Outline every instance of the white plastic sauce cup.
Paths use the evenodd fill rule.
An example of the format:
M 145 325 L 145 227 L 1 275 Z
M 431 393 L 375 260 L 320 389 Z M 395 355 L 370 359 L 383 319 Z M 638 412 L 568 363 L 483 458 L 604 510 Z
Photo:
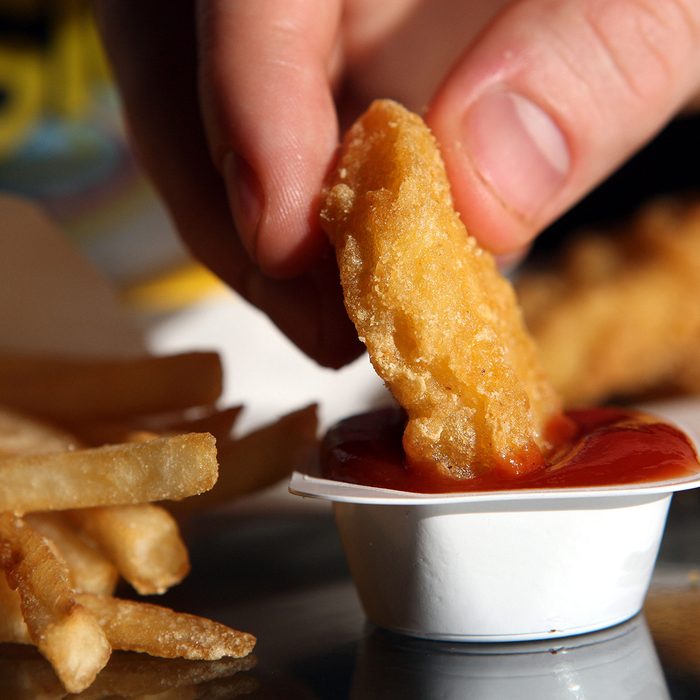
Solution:
M 290 482 L 291 493 L 331 501 L 348 564 L 367 617 L 374 623 L 389 630 L 427 639 L 478 642 L 517 641 L 561 637 L 603 629 L 631 618 L 642 607 L 660 545 L 672 492 L 700 486 L 700 474 L 675 480 L 610 487 L 521 490 L 471 493 L 418 494 L 343 483 L 295 473 Z

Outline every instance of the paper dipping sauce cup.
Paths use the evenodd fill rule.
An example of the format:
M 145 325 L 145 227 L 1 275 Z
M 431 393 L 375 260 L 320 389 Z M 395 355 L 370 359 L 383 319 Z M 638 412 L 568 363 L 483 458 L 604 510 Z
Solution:
M 418 494 L 346 483 L 295 473 L 289 485 L 291 493 L 331 501 L 348 564 L 367 617 L 376 625 L 392 631 L 426 639 L 473 642 L 535 640 L 580 634 L 609 627 L 633 617 L 642 607 L 657 556 L 673 492 L 700 486 L 700 475 L 665 481 L 606 487 L 586 487 L 436 494 Z M 683 430 L 698 448 L 698 440 L 687 430 Z

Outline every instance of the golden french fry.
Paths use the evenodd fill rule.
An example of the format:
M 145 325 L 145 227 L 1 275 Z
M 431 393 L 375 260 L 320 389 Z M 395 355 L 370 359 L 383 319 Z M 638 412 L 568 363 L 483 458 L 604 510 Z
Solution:
M 190 567 L 187 549 L 181 538 L 177 524 L 171 514 L 162 507 L 151 504 L 139 504 L 123 506 L 100 507 L 70 511 L 68 515 L 75 524 L 100 547 L 101 551 L 113 562 L 122 576 L 142 595 L 162 593 L 185 577 Z
M 463 479 L 496 468 L 512 475 L 542 465 L 543 453 L 551 448 L 547 427 L 560 413 L 560 403 L 539 365 L 535 347 L 526 332 L 512 288 L 499 273 L 493 258 L 470 237 L 452 204 L 449 183 L 435 139 L 421 119 L 392 101 L 376 101 L 346 134 L 337 167 L 322 201 L 321 222 L 336 248 L 346 306 L 377 372 L 409 415 L 403 443 L 411 465 Z
M 144 442 L 155 439 L 161 436 L 156 433 L 149 431 L 143 430 L 129 431 L 124 437 L 124 442 Z
M 31 639 L 22 615 L 19 595 L 16 591 L 11 589 L 7 581 L 4 571 L 0 570 L 0 642 L 7 642 L 23 644 L 31 644 Z
M 151 356 L 122 359 L 96 359 L 57 357 L 0 356 L 0 395 L 4 403 L 39 416 L 52 418 L 61 421 L 73 421 L 82 419 L 111 418 L 169 411 L 210 404 L 217 400 L 222 390 L 222 370 L 219 355 L 212 352 L 192 352 L 178 355 L 155 357 Z
M 196 432 L 206 432 L 212 434 L 219 443 L 229 438 L 237 418 L 241 412 L 242 405 L 223 409 L 212 407 L 198 408 L 192 416 L 192 411 L 165 414 L 139 416 L 117 420 L 82 421 L 71 425 L 71 429 L 86 444 L 96 446 L 131 441 L 133 433 L 144 432 L 160 436 Z
M 194 434 L 154 439 L 147 442 L 113 445 L 76 451 L 0 458 L 0 511 L 26 512 L 90 507 L 102 505 L 117 505 L 182 498 L 201 493 L 211 488 L 216 481 L 218 469 L 214 438 L 206 433 Z
M 186 417 L 178 419 L 162 420 L 158 423 L 154 421 L 149 428 L 156 432 L 167 434 L 176 434 L 186 432 L 206 432 L 212 434 L 218 442 L 222 442 L 229 438 L 243 407 L 239 405 L 222 409 L 211 409 L 193 417 Z
M 313 404 L 285 415 L 273 423 L 262 427 L 240 438 L 234 439 L 221 445 L 219 451 L 219 478 L 214 488 L 205 494 L 169 506 L 175 513 L 184 513 L 216 506 L 269 486 L 288 476 L 292 471 L 302 469 L 307 466 L 317 447 L 317 406 Z
M 0 697 L 11 687 L 18 697 L 64 697 L 65 691 L 78 692 L 93 684 L 82 697 L 99 698 L 134 695 L 165 699 L 210 696 L 232 697 L 255 690 L 258 682 L 247 677 L 224 678 L 253 665 L 253 659 L 243 659 L 255 645 L 254 637 L 209 620 L 155 606 L 110 598 L 120 572 L 141 594 L 160 593 L 181 580 L 189 570 L 189 556 L 172 515 L 151 501 L 176 500 L 211 489 L 218 475 L 215 434 L 228 441 L 241 407 L 220 410 L 213 405 L 221 390 L 221 367 L 216 354 L 194 353 L 177 357 L 95 361 L 0 356 L 0 398 L 44 417 L 39 420 L 22 415 L 21 409 L 0 407 L 0 642 L 35 645 L 51 666 L 31 656 L 14 669 L 13 681 L 5 683 L 5 667 L 0 653 Z M 146 664 L 128 655 L 133 673 L 116 661 L 93 682 L 114 648 L 146 652 L 172 659 L 168 668 Z M 122 443 L 84 448 L 83 434 L 89 439 L 111 437 Z M 83 430 L 69 433 L 42 422 L 47 418 Z
M 92 612 L 98 620 L 114 649 L 143 652 L 163 658 L 180 658 L 196 660 L 215 660 L 227 657 L 239 658 L 247 656 L 253 649 L 256 641 L 253 635 L 235 630 L 217 622 L 190 614 L 176 612 L 164 607 L 146 603 L 90 594 L 77 594 L 78 601 Z
M 125 420 L 93 421 L 80 421 L 70 425 L 70 430 L 79 437 L 83 445 L 89 447 L 94 447 L 135 441 L 129 439 L 130 435 L 144 430 L 139 421 L 135 420 L 123 419 Z M 157 435 L 153 430 L 153 436 Z
M 220 453 L 221 475 L 225 475 L 219 485 L 222 487 L 212 494 L 212 502 L 222 502 L 266 487 L 276 483 L 287 476 L 293 471 L 307 466 L 317 446 L 317 406 L 313 404 L 283 416 L 276 421 L 223 445 Z
M 1 513 L 0 518 L 0 564 L 4 570 L 11 588 L 15 588 L 19 594 L 22 613 L 32 641 L 53 667 L 68 692 L 79 692 L 90 685 L 109 659 L 111 648 L 103 631 L 94 614 L 78 603 L 70 586 L 67 566 L 53 554 L 43 538 L 22 520 L 8 513 Z
M 46 538 L 49 543 L 54 545 L 68 566 L 72 587 L 78 591 L 100 594 L 110 594 L 114 592 L 118 579 L 117 568 L 97 547 L 80 534 L 63 513 L 42 512 L 29 514 L 24 517 L 33 529 Z
M 14 410 L 4 406 L 0 406 L 0 457 L 4 456 L 26 454 L 32 454 L 73 449 L 77 446 L 78 442 L 77 438 L 71 434 Z

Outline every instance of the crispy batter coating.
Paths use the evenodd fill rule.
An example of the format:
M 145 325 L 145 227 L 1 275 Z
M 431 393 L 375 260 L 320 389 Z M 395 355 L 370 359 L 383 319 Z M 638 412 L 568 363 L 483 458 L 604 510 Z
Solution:
M 630 398 L 659 394 L 700 392 L 700 201 L 688 202 L 677 199 L 659 201 L 649 205 L 615 235 L 589 232 L 578 237 L 550 267 L 529 271 L 517 284 L 527 323 L 537 342 L 542 362 L 558 391 L 568 406 L 593 404 L 612 398 Z
M 403 444 L 410 463 L 417 468 L 438 468 L 462 479 L 496 467 L 515 475 L 540 465 L 548 443 L 546 434 L 549 421 L 560 412 L 559 400 L 539 367 L 535 350 L 523 324 L 511 285 L 499 274 L 492 257 L 477 246 L 454 210 L 445 169 L 434 138 L 420 118 L 392 101 L 376 101 L 349 131 L 342 146 L 339 164 L 324 194 L 321 217 L 323 227 L 335 244 L 347 309 L 376 369 L 409 416 Z

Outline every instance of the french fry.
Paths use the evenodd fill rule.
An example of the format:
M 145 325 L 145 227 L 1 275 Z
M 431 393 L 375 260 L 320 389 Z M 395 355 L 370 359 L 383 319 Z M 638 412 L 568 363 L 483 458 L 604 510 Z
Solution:
M 220 503 L 269 486 L 288 476 L 293 471 L 308 465 L 309 461 L 317 446 L 317 406 L 313 404 L 283 416 L 276 421 L 222 446 L 219 457 L 221 481 L 216 486 L 220 486 L 212 496 L 211 504 Z M 195 504 L 195 498 L 190 503 Z
M 77 532 L 64 513 L 44 513 L 27 514 L 24 519 L 30 526 L 54 545 L 68 566 L 72 587 L 78 591 L 100 594 L 110 594 L 114 592 L 118 579 L 118 572 L 116 566 L 100 551 Z
M 128 696 L 159 692 L 163 689 L 198 684 L 252 668 L 256 660 L 249 655 L 255 640 L 250 636 L 206 619 L 173 611 L 163 607 L 88 594 L 79 595 L 79 602 L 96 614 L 112 648 L 130 647 L 134 651 L 145 651 L 155 658 L 118 654 L 112 656 L 109 663 L 82 697 Z M 0 577 L 0 641 L 26 644 L 31 642 L 21 614 L 18 593 L 12 590 Z M 252 690 L 251 683 L 241 682 L 236 687 Z M 3 674 L 0 670 L 0 690 L 6 687 L 2 682 Z M 139 628 L 139 634 L 135 635 L 132 626 Z
M 197 497 L 168 505 L 172 511 L 179 514 L 211 508 L 276 483 L 287 476 L 293 471 L 307 466 L 317 446 L 317 406 L 313 404 L 283 416 L 275 422 L 253 431 L 240 438 L 232 439 L 219 447 L 219 478 L 214 488 L 208 492 Z
M 60 510 L 107 505 L 119 505 L 180 498 L 201 493 L 211 488 L 216 481 L 218 469 L 214 438 L 206 433 L 161 438 L 139 443 L 113 445 L 76 451 L 0 458 L 0 511 L 27 512 L 47 510 Z
M 213 404 L 221 392 L 221 366 L 214 353 L 191 353 L 177 357 L 94 361 L 0 356 L 0 397 L 14 407 L 0 409 L 0 642 L 36 647 L 46 661 L 30 654 L 7 666 L 0 654 L 0 697 L 62 699 L 68 691 L 86 698 L 147 697 L 162 700 L 207 697 L 235 697 L 257 689 L 257 680 L 231 674 L 252 667 L 255 637 L 203 618 L 156 606 L 111 598 L 120 573 L 141 594 L 162 593 L 189 572 L 189 556 L 172 514 L 152 501 L 177 500 L 209 490 L 218 477 L 216 437 L 227 443 L 241 407 L 220 410 Z M 140 651 L 170 660 L 153 664 L 124 652 L 127 666 L 117 659 L 101 673 L 113 649 Z M 267 437 L 284 440 L 283 428 Z M 85 447 L 86 437 L 102 446 Z
M 75 448 L 78 442 L 76 436 L 4 406 L 0 406 L 0 457 L 5 456 L 25 454 L 33 454 L 56 451 L 63 451 Z
M 235 630 L 212 620 L 184 613 L 180 613 L 164 607 L 146 603 L 90 594 L 77 594 L 78 601 L 94 614 L 104 630 L 113 649 L 142 652 L 163 658 L 181 658 L 195 660 L 216 660 L 226 657 L 238 658 L 247 656 L 252 650 L 256 641 L 253 635 Z
M 78 603 L 70 586 L 67 566 L 53 554 L 43 538 L 22 520 L 8 513 L 1 513 L 0 518 L 0 564 L 4 570 L 11 588 L 18 590 L 21 603 L 21 610 L 32 640 L 42 654 L 50 662 L 68 692 L 79 692 L 90 685 L 107 662 L 111 653 L 110 645 L 94 614 Z
M 4 571 L 0 571 L 0 642 L 6 643 L 31 644 L 31 639 L 22 615 L 19 595 L 16 591 L 11 589 L 7 581 Z
M 187 549 L 180 536 L 177 523 L 166 509 L 152 504 L 89 508 L 69 512 L 70 519 L 75 524 L 100 547 L 101 551 L 112 561 L 122 576 L 142 595 L 162 593 L 185 577 L 190 568 Z
M 229 438 L 237 420 L 244 407 L 239 405 L 222 409 L 216 409 L 209 410 L 192 417 L 161 419 L 160 423 L 153 421 L 150 425 L 150 430 L 164 434 L 177 434 L 185 432 L 207 432 L 213 435 L 219 443 Z M 143 426 L 149 429 L 149 422 Z
M 145 442 L 151 440 L 156 439 L 161 436 L 159 434 L 144 430 L 134 430 L 136 431 L 131 431 L 125 434 L 124 438 L 124 442 L 128 442 L 132 443 L 137 442 Z
M 123 359 L 97 359 L 54 357 L 0 356 L 0 394 L 4 403 L 40 416 L 63 421 L 102 418 L 113 418 L 168 411 L 211 404 L 219 398 L 222 390 L 222 369 L 218 354 L 211 352 L 193 352 L 156 358 L 151 356 Z
M 228 439 L 238 417 L 242 410 L 242 405 L 221 409 L 213 407 L 198 408 L 192 417 L 192 411 L 165 414 L 139 416 L 115 421 L 83 421 L 71 425 L 71 431 L 76 433 L 84 443 L 94 446 L 131 441 L 130 436 L 135 432 L 149 432 L 160 435 L 168 435 L 195 432 L 206 432 L 212 434 L 219 443 Z

